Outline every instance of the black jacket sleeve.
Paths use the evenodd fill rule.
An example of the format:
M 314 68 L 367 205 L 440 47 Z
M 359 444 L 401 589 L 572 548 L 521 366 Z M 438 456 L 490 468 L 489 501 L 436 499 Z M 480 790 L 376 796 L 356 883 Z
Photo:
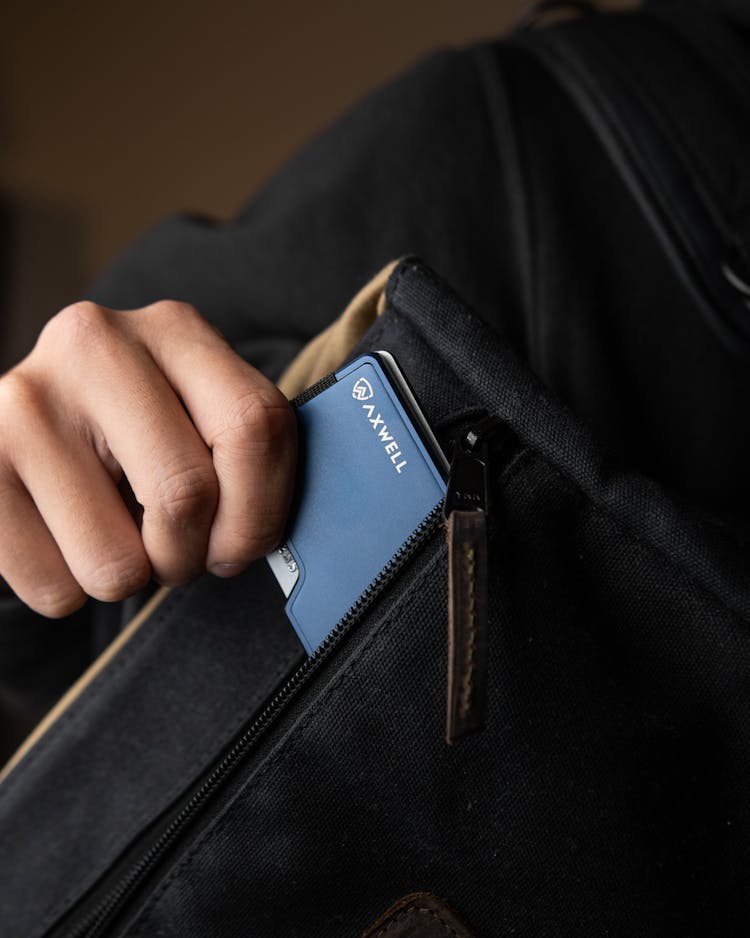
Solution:
M 150 231 L 121 256 L 92 289 L 91 299 L 109 306 L 131 308 L 166 297 L 190 302 L 215 323 L 242 353 L 273 376 L 304 342 L 337 317 L 354 293 L 387 262 L 406 253 L 416 253 L 442 273 L 485 316 L 495 318 L 499 296 L 515 304 L 515 265 L 507 262 L 513 226 L 503 165 L 505 159 L 504 96 L 500 76 L 489 46 L 436 53 L 366 99 L 289 162 L 231 223 L 218 225 L 193 217 L 174 217 Z

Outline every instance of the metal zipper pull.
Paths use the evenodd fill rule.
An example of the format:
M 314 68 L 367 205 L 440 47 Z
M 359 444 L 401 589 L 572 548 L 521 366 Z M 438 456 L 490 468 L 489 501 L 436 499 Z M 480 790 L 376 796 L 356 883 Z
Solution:
M 449 744 L 461 737 L 484 727 L 487 713 L 487 654 L 488 560 L 487 528 L 489 491 L 490 446 L 501 432 L 511 432 L 499 418 L 487 417 L 466 431 L 455 445 L 443 508 L 448 548 L 448 655 L 446 740 Z

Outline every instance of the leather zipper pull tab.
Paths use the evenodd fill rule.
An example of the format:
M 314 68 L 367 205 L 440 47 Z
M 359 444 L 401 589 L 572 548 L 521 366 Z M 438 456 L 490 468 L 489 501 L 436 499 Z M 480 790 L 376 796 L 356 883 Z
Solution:
M 487 536 L 489 464 L 489 442 L 505 424 L 497 418 L 487 417 L 462 435 L 455 447 L 444 504 L 448 550 L 448 661 L 446 727 L 446 740 L 449 744 L 461 737 L 484 727 L 487 715 L 488 627 L 488 549 Z

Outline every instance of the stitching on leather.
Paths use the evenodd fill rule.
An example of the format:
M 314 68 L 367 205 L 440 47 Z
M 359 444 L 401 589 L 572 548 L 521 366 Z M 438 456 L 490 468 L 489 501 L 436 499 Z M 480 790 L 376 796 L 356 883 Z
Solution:
M 473 689 L 474 660 L 476 645 L 476 601 L 474 577 L 475 567 L 475 548 L 464 546 L 462 553 L 466 576 L 468 580 L 467 613 L 469 624 L 468 632 L 464 646 L 459 712 L 462 719 L 466 719 L 471 706 Z
M 432 909 L 425 907 L 412 907 L 401 911 L 377 932 L 373 934 L 372 938 L 378 938 L 388 932 L 392 926 L 409 916 L 416 914 L 427 914 L 441 925 L 447 933 L 455 938 L 462 938 L 459 934 L 439 913 Z

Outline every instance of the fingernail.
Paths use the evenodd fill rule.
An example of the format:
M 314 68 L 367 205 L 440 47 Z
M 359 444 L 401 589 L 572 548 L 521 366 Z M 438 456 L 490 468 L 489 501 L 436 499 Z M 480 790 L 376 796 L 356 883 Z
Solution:
M 236 575 L 243 569 L 243 565 L 236 563 L 216 563 L 211 565 L 209 569 L 212 574 L 221 577 L 230 577 Z

